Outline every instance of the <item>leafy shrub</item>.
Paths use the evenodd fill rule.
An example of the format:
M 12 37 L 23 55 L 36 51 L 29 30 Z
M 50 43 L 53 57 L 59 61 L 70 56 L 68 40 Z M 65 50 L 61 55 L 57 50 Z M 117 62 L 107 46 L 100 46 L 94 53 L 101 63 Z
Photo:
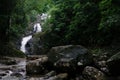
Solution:
M 91 0 L 74 0 L 76 1 L 70 0 L 65 1 L 57 0 L 55 4 L 57 8 L 57 9 L 52 12 L 51 15 L 49 22 L 47 22 L 47 26 L 49 26 L 51 27 L 49 31 L 45 31 L 47 32 L 45 36 L 47 46 L 52 46 L 70 44 L 80 44 L 89 46 L 92 45 L 96 46 L 97 45 L 110 45 L 114 39 L 117 39 L 119 35 L 120 27 L 120 8 L 116 3 L 117 3 L 117 0 L 100 0 L 96 2 L 97 1 Z M 46 25 L 45 26 L 46 28 Z

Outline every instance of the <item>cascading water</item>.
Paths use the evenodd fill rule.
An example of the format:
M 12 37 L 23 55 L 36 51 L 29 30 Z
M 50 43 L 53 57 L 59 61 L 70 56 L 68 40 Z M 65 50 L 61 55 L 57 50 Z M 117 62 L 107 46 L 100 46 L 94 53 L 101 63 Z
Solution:
M 30 36 L 23 37 L 21 44 L 22 44 L 21 47 L 21 49 L 20 50 L 25 53 L 26 51 L 25 46 L 27 43 L 32 37 L 32 35 L 28 35 Z
M 21 44 L 20 50 L 25 53 L 26 53 L 26 47 L 25 47 L 27 43 L 32 37 L 32 35 L 28 35 L 30 36 L 23 37 Z M 43 31 L 42 30 L 40 23 L 35 23 L 37 24 L 34 24 L 33 32 L 35 33 Z
M 37 32 L 41 32 L 42 30 L 41 25 L 38 23 L 37 22 L 34 26 L 34 30 L 32 31 Z

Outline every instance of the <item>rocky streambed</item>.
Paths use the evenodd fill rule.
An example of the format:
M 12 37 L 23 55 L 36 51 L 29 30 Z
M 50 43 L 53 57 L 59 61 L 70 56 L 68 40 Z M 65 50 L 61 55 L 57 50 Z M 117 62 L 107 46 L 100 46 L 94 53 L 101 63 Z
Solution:
M 107 54 L 104 54 L 100 56 L 93 54 L 87 49 L 82 46 L 78 45 L 67 45 L 65 46 L 59 46 L 51 48 L 49 52 L 47 54 L 43 55 L 28 55 L 25 60 L 25 58 L 4 58 L 0 60 L 0 80 L 120 80 L 120 72 L 119 74 L 120 68 L 119 68 L 120 66 L 119 64 L 120 60 L 120 54 L 119 52 L 109 58 L 108 59 Z
M 26 59 L 24 58 L 19 58 L 7 57 L 3 57 L 1 58 L 0 59 L 0 80 L 27 80 L 25 79 L 26 77 L 26 67 L 25 69 L 26 63 Z
M 28 76 L 31 76 L 27 79 L 30 80 L 120 80 L 119 74 L 119 70 L 120 70 L 118 67 L 119 65 L 118 63 L 120 59 L 119 56 L 120 53 L 118 53 L 111 57 L 108 57 L 106 53 L 102 54 L 99 56 L 96 55 L 91 53 L 90 51 L 82 46 L 78 45 L 65 45 L 67 46 L 62 46 L 52 47 L 49 52 L 45 55 L 31 55 L 27 57 L 27 61 L 26 70 Z M 116 74 L 117 72 L 117 76 Z M 115 70 L 117 71 L 114 71 Z

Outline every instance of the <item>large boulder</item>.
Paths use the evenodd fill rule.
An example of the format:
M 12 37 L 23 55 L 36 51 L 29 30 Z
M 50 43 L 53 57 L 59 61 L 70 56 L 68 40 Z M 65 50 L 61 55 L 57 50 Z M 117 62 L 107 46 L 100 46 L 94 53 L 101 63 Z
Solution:
M 41 55 L 46 53 L 46 49 L 43 47 L 43 41 L 41 39 L 41 35 L 44 33 L 40 32 L 39 33 L 35 33 L 32 37 L 33 38 L 29 40 L 27 44 L 26 43 L 27 54 L 37 55 Z
M 79 45 L 65 45 L 67 46 L 62 46 L 52 47 L 52 48 L 48 54 L 49 59 L 47 60 L 50 61 L 51 65 L 52 63 L 53 65 L 56 69 L 57 71 L 64 72 L 70 72 L 70 73 L 74 71 L 74 72 L 77 71 L 78 66 L 79 68 L 79 69 L 84 67 L 82 66 L 86 66 L 92 63 L 92 54 L 90 54 L 88 50 L 85 48 Z
M 39 74 L 37 73 L 43 74 L 44 72 L 45 70 L 46 72 L 45 66 L 46 62 L 47 64 L 48 58 L 47 56 L 43 56 L 43 57 L 33 60 L 28 61 L 26 65 L 26 70 L 27 74 Z
M 108 68 L 110 73 L 115 76 L 120 75 L 120 52 L 118 52 L 118 53 L 114 55 L 109 59 L 107 61 Z

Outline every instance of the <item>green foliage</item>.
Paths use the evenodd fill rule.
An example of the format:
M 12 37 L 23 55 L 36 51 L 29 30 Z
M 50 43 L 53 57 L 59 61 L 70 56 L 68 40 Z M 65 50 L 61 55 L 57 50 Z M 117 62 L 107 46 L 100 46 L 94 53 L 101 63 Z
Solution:
M 39 12 L 39 13 L 46 12 L 44 11 L 48 10 L 49 6 L 48 3 L 51 1 L 49 0 L 25 0 L 25 1 L 24 5 L 25 3 L 24 10 L 25 10 L 27 14 L 28 13 L 32 10 L 35 10 Z
M 24 4 L 23 6 L 23 4 L 24 0 L 19 0 L 16 5 L 15 8 L 14 8 L 11 16 L 10 19 L 11 23 L 10 21 L 9 34 L 9 38 L 10 40 L 15 39 L 19 39 L 17 38 L 21 36 L 20 35 L 24 32 L 24 30 L 27 26 L 27 20 L 25 15 L 25 11 L 23 9 Z
M 91 2 L 88 1 L 88 2 L 81 3 L 79 0 L 74 0 L 76 1 L 71 0 L 63 1 L 60 0 L 55 2 L 58 4 L 56 4 L 57 9 L 52 12 L 51 15 L 51 19 L 49 22 L 49 24 L 52 24 L 48 26 L 51 26 L 51 32 L 48 33 L 47 37 L 50 36 L 50 38 L 48 42 L 51 45 L 49 46 L 54 46 L 62 44 L 85 44 L 90 42 L 94 42 L 91 38 L 95 36 L 96 35 L 92 33 L 95 33 L 96 32 L 98 24 L 99 24 L 100 18 L 99 20 L 100 16 L 100 13 L 98 9 L 98 7 L 95 3 Z M 94 19 L 98 18 L 97 19 L 97 20 Z M 90 35 L 91 33 L 91 36 L 88 35 Z M 89 41 L 90 40 L 92 41 Z
M 94 49 L 90 49 L 90 52 L 96 56 L 100 56 L 105 53 L 104 49 L 98 48 L 92 48 Z
M 44 36 L 46 42 L 45 45 L 50 47 L 58 45 L 73 44 L 92 45 L 96 46 L 99 45 L 107 45 L 111 43 L 115 39 L 117 39 L 120 31 L 120 13 L 119 0 L 98 0 L 100 1 L 90 0 L 69 0 L 64 1 L 62 0 L 56 0 L 58 1 L 53 0 L 55 5 L 55 9 L 52 11 L 51 12 L 51 18 L 46 22 L 47 23 L 43 26 L 47 28 L 48 27 L 49 29 Z
M 50 8 L 51 8 L 52 4 L 51 0 L 25 0 L 24 7 L 24 9 L 25 13 L 30 20 L 30 22 L 34 22 L 36 20 L 36 16 L 39 14 L 47 12 Z
M 88 43 L 86 44 L 91 43 L 93 43 L 94 45 L 95 41 L 95 40 L 91 38 L 93 38 L 97 35 L 93 34 L 96 33 L 97 29 L 97 25 L 99 24 L 100 12 L 99 14 L 98 5 L 97 7 L 94 3 L 89 2 L 82 4 L 79 3 L 78 5 L 80 6 L 76 8 L 78 9 L 77 11 L 75 7 L 74 12 L 75 15 L 72 20 L 70 25 L 69 26 L 69 30 L 67 34 L 69 35 L 66 35 L 69 41 L 72 39 L 72 43 L 77 44 L 77 43 L 79 44 Z
M 120 26 L 119 28 L 120 24 L 120 7 L 117 5 L 111 2 L 115 1 L 113 0 L 102 0 L 99 5 L 100 6 L 101 14 L 101 18 L 102 16 L 101 21 L 102 22 L 100 22 L 98 30 L 102 33 L 100 34 L 103 34 L 103 36 L 101 36 L 103 39 L 110 43 L 112 40 L 117 39 L 118 39 L 119 32 L 120 30 Z

